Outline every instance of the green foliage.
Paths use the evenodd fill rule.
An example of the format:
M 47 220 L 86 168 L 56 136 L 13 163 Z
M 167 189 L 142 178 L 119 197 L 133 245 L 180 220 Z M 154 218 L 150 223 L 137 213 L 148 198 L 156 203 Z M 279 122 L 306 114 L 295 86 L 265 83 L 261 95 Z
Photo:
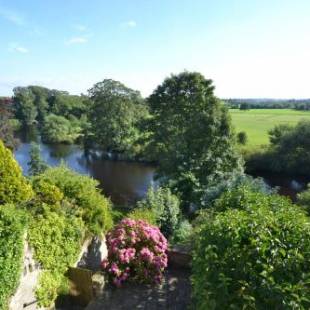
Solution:
M 127 215 L 127 217 L 136 220 L 143 220 L 147 222 L 152 225 L 157 225 L 156 216 L 153 210 L 152 209 L 142 208 L 137 208 L 135 209 Z
M 59 203 L 63 200 L 64 196 L 64 195 L 60 189 L 55 185 L 45 180 L 39 176 L 32 179 L 32 185 L 36 196 L 36 200 L 40 203 L 45 203 L 49 205 L 54 205 Z
M 193 254 L 193 274 L 192 278 L 195 309 L 308 309 L 310 305 L 309 295 L 310 267 L 310 222 L 302 210 L 292 204 L 287 200 L 275 195 L 267 196 L 260 193 L 253 193 L 244 188 L 226 193 L 221 199 L 216 202 L 215 212 L 205 212 L 203 222 L 195 236 L 195 248 Z
M 245 145 L 247 144 L 248 138 L 246 132 L 242 131 L 238 133 L 237 136 L 237 140 L 238 144 Z
M 87 176 L 79 175 L 68 168 L 64 166 L 54 168 L 50 168 L 38 177 L 43 181 L 55 186 L 62 192 L 66 200 L 70 202 L 73 207 L 72 212 L 81 217 L 83 220 L 89 232 L 95 234 L 100 234 L 104 231 L 107 231 L 112 225 L 112 219 L 110 209 L 110 201 L 103 196 L 98 189 L 98 181 L 95 180 Z
M 44 142 L 49 143 L 73 143 L 80 137 L 82 130 L 79 122 L 75 117 L 70 120 L 65 118 L 66 117 L 55 115 L 56 114 L 51 114 L 46 117 L 44 125 L 42 131 L 42 138 Z
M 30 151 L 30 161 L 28 162 L 29 170 L 29 174 L 32 175 L 36 175 L 41 173 L 45 171 L 48 167 L 48 166 L 42 159 L 40 153 L 40 146 L 36 143 L 32 143 Z
M 147 114 L 147 108 L 139 92 L 126 87 L 126 86 L 119 82 L 107 79 L 94 85 L 89 91 L 89 95 L 93 103 L 90 113 L 90 123 L 93 125 L 91 130 L 95 144 L 99 145 L 103 150 L 122 153 L 122 152 L 131 153 L 134 155 L 135 144 L 141 136 L 139 129 L 138 124 Z
M 304 121 L 299 122 L 295 127 L 283 126 L 277 127 L 270 131 L 271 150 L 272 162 L 270 168 L 275 171 L 293 174 L 309 175 L 310 171 L 310 142 L 309 138 L 310 134 L 310 121 Z
M 59 292 L 59 288 L 61 280 L 61 275 L 52 271 L 43 271 L 40 275 L 37 289 L 35 293 L 40 307 L 50 307 L 52 303 L 57 297 Z
M 291 202 L 288 198 L 274 194 L 267 195 L 263 192 L 255 191 L 249 186 L 246 184 L 240 186 L 236 188 L 232 188 L 231 190 L 224 192 L 222 196 L 214 202 L 213 208 L 209 210 L 217 212 L 222 212 L 231 209 L 238 209 L 242 210 L 249 211 L 255 210 L 261 208 L 268 208 L 276 212 L 276 211 L 280 212 L 282 209 L 285 210 L 291 206 Z
M 309 216 L 310 214 L 310 184 L 308 184 L 308 189 L 302 192 L 297 195 L 297 201 L 298 205 L 302 206 L 307 212 Z
M 235 140 L 232 130 L 230 117 L 227 110 L 214 95 L 214 87 L 211 80 L 205 79 L 201 74 L 193 72 L 184 72 L 178 75 L 173 75 L 165 80 L 153 93 L 148 99 L 152 117 L 149 123 L 149 153 L 153 155 L 153 158 L 159 161 L 159 176 L 164 178 L 173 190 L 181 194 L 181 199 L 188 208 L 191 203 L 199 204 L 202 193 L 202 189 L 216 183 L 220 180 L 225 179 L 226 175 L 237 169 L 241 170 L 239 157 L 235 150 Z
M 224 192 L 230 191 L 236 188 L 241 187 L 245 187 L 250 190 L 254 192 L 258 192 L 267 195 L 274 193 L 276 191 L 266 184 L 262 178 L 254 178 L 249 175 L 243 174 L 245 173 L 235 172 L 228 176 L 226 179 L 219 182 L 213 186 L 210 186 L 205 189 L 202 200 L 201 207 L 204 208 L 212 207 L 215 200 L 219 198 Z
M 85 113 L 87 112 L 87 107 L 86 103 L 89 104 L 89 103 L 85 97 L 71 95 L 59 93 L 54 96 L 52 100 L 52 104 L 51 113 L 68 118 L 72 116 L 79 118 Z
M 184 245 L 191 245 L 192 241 L 193 232 L 193 228 L 189 221 L 186 219 L 184 219 L 179 222 L 177 227 L 173 233 L 171 240 L 172 245 L 173 244 Z
M 6 148 L 0 139 L 0 204 L 11 203 L 16 203 L 25 201 L 29 200 L 32 196 L 32 190 L 26 179 L 23 177 L 21 169 L 16 161 L 13 156 L 10 150 Z
M 25 87 L 17 87 L 13 89 L 14 95 L 14 102 L 16 110 L 16 117 L 22 121 L 24 125 L 31 125 L 35 122 L 38 115 L 38 110 L 34 103 L 35 97 L 31 90 L 29 88 Z
M 159 188 L 156 190 L 150 188 L 145 198 L 137 203 L 137 208 L 144 210 L 151 210 L 154 215 L 156 220 L 156 224 L 160 227 L 161 232 L 167 237 L 171 236 L 171 235 L 176 228 L 178 223 L 178 219 L 180 212 L 180 202 L 177 196 L 172 194 L 169 188 Z
M 0 277 L 1 281 L 0 286 L 0 309 L 7 309 L 8 298 L 13 294 L 17 286 L 22 269 L 22 263 L 24 243 L 25 225 L 26 221 L 25 214 L 18 210 L 12 205 L 9 204 L 0 206 Z
M 57 291 L 61 284 L 62 278 L 68 267 L 74 263 L 77 260 L 84 234 L 84 225 L 81 219 L 75 217 L 46 210 L 44 214 L 38 216 L 33 219 L 30 224 L 28 236 L 29 241 L 34 250 L 36 259 L 42 266 L 45 271 L 40 279 L 40 282 L 36 294 L 39 299 L 40 306 L 50 306 L 54 301 L 57 295 Z
M 18 120 L 13 120 L 12 118 L 13 116 L 10 108 L 9 108 L 7 103 L 3 102 L 0 97 L 0 138 L 8 148 L 13 149 L 17 147 L 18 141 L 14 136 L 14 132 L 17 128 L 16 121 Z

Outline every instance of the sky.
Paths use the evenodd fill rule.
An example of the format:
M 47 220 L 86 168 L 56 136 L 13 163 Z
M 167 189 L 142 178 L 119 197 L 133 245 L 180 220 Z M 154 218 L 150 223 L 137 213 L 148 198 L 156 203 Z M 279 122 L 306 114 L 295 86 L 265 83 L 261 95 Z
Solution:
M 17 86 L 38 85 L 65 90 L 75 94 L 85 93 L 95 83 L 107 78 L 118 80 L 147 96 L 167 77 L 185 70 L 201 72 L 205 77 L 214 81 L 216 95 L 222 98 L 310 98 L 310 0 L 140 0 L 0 0 L 0 95 L 11 95 L 13 88 Z

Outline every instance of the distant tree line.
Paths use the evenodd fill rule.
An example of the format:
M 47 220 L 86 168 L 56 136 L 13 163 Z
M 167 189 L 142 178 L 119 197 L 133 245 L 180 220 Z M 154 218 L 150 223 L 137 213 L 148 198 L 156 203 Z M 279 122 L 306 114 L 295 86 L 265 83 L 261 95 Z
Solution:
M 223 99 L 223 101 L 229 108 L 234 109 L 248 110 L 249 109 L 287 109 L 306 110 L 310 110 L 310 99 L 286 99 L 288 100 L 282 99 Z

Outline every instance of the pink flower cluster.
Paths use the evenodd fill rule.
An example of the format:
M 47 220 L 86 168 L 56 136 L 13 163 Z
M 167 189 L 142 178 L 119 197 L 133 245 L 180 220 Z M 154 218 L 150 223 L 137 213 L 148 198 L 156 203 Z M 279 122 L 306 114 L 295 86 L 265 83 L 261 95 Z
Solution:
M 108 258 L 102 261 L 102 267 L 110 276 L 114 284 L 119 287 L 127 280 L 151 283 L 161 283 L 163 272 L 167 265 L 167 241 L 158 228 L 149 224 L 142 220 L 135 220 L 125 218 L 118 225 L 107 234 Z

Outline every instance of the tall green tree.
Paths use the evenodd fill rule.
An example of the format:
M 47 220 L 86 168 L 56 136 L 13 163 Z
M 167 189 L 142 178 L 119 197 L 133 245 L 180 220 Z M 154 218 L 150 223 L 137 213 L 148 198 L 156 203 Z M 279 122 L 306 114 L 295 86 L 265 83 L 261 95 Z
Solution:
M 199 73 L 193 72 L 184 72 L 177 75 L 173 75 L 165 80 L 153 93 L 148 99 L 152 118 L 149 124 L 149 151 L 159 163 L 158 174 L 176 191 L 180 192 L 182 200 L 188 205 L 192 202 L 199 203 L 204 188 L 221 180 L 236 170 L 241 170 L 240 158 L 235 150 L 235 138 L 233 134 L 230 117 L 227 110 L 214 95 L 214 87 L 211 80 L 207 79 Z
M 48 167 L 48 166 L 41 157 L 39 144 L 35 143 L 33 143 L 31 144 L 30 155 L 30 161 L 28 162 L 29 170 L 29 174 L 32 175 L 36 175 L 40 174 L 45 171 Z
M 12 123 L 12 119 L 13 115 L 9 106 L 9 105 L 6 100 L 0 98 L 0 140 L 4 141 L 5 146 L 11 148 L 9 149 L 14 149 L 17 145 L 18 144 L 18 140 L 14 137 L 14 127 Z
M 140 132 L 138 126 L 139 121 L 147 114 L 147 108 L 139 92 L 131 89 L 119 82 L 110 79 L 106 79 L 94 85 L 89 91 L 89 95 L 92 101 L 92 106 L 90 114 L 90 122 L 92 125 L 92 132 L 94 141 L 104 150 L 118 152 L 128 152 L 132 151 L 134 145 L 140 136 Z
M 26 87 L 17 87 L 13 89 L 14 95 L 14 97 L 13 97 L 16 110 L 16 114 L 17 118 L 21 120 L 24 124 L 25 125 L 30 125 L 34 123 L 35 123 L 38 112 L 37 108 L 34 103 L 35 99 L 35 97 L 30 89 Z

